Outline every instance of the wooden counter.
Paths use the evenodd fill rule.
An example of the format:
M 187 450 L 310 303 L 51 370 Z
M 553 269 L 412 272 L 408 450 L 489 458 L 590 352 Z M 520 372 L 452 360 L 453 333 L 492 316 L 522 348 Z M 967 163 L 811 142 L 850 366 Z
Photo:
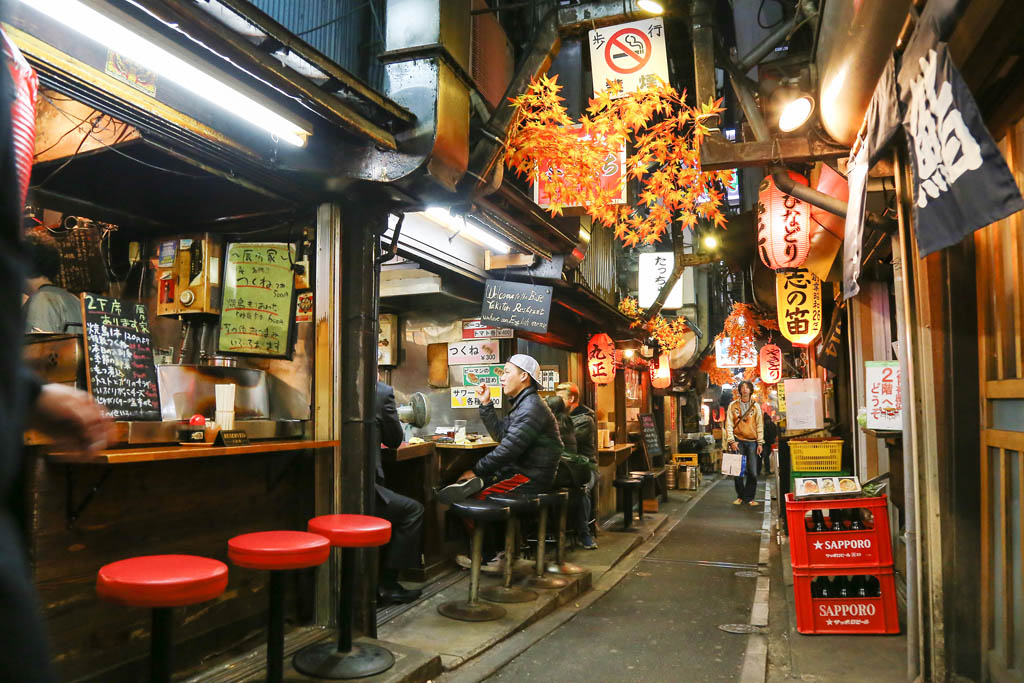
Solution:
M 204 445 L 188 446 L 177 445 L 136 448 L 108 449 L 91 455 L 55 452 L 47 455 L 51 461 L 63 463 L 94 464 L 113 464 L 147 462 L 248 454 L 294 451 L 335 447 L 339 445 L 339 440 L 314 441 L 310 440 L 259 441 L 242 446 L 208 446 Z
M 491 449 L 497 446 L 499 442 L 491 441 L 485 442 L 476 442 L 460 444 L 456 443 L 436 443 L 435 447 L 442 449 L 469 450 L 474 450 Z
M 399 462 L 432 456 L 434 454 L 435 444 L 431 442 L 424 442 L 413 444 L 404 444 L 395 449 L 388 449 L 388 453 L 392 455 L 395 461 Z
M 633 444 L 618 444 L 608 448 L 598 449 L 598 461 L 600 466 L 615 465 L 620 464 L 627 459 L 631 453 L 633 448 Z

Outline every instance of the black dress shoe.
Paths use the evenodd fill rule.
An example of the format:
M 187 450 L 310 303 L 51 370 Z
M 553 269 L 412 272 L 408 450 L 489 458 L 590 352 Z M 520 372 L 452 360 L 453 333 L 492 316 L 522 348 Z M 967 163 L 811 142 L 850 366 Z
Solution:
M 464 500 L 473 495 L 480 492 L 484 487 L 484 483 L 482 479 L 478 477 L 473 477 L 444 487 L 437 492 L 437 499 L 441 504 L 451 505 L 452 503 Z
M 380 587 L 378 590 L 378 602 L 381 606 L 389 604 L 402 604 L 414 601 L 420 597 L 423 592 L 419 589 L 407 589 L 399 585 L 396 587 Z

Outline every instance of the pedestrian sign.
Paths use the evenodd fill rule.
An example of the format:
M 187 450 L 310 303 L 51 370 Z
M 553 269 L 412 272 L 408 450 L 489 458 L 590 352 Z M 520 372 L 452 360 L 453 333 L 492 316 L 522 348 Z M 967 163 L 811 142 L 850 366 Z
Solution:
M 668 83 L 669 77 L 664 32 L 664 20 L 658 16 L 650 19 L 591 30 L 588 34 L 590 45 L 593 86 L 595 92 L 604 91 L 608 86 L 608 81 L 617 81 L 622 84 L 621 95 L 656 86 L 659 80 Z

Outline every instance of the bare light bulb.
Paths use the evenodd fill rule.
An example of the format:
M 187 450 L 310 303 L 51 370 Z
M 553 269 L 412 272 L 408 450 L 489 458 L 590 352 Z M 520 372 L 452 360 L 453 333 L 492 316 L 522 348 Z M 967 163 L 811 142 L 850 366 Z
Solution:
M 651 14 L 658 15 L 663 15 L 664 9 L 660 2 L 656 2 L 655 0 L 637 0 L 637 6 L 642 10 Z
M 710 250 L 716 249 L 719 245 L 718 239 L 712 235 L 707 235 L 703 238 L 702 242 L 705 247 Z

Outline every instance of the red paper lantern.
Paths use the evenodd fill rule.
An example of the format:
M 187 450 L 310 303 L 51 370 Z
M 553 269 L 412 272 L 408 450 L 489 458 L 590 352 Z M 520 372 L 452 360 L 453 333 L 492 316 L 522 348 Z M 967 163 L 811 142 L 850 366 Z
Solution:
M 657 365 L 651 365 L 651 383 L 654 388 L 665 389 L 671 385 L 671 371 L 669 363 L 669 353 L 663 352 L 658 359 Z
M 801 267 L 807 259 L 810 243 L 810 206 L 806 203 L 782 192 L 776 185 L 772 176 L 768 175 L 762 181 L 759 188 L 759 198 L 757 212 L 757 246 L 762 262 L 768 267 L 774 270 Z M 808 185 L 808 181 L 801 175 L 788 171 L 789 177 L 800 184 Z
M 591 380 L 596 384 L 601 385 L 610 383 L 614 380 L 615 368 L 614 358 L 615 354 L 614 343 L 609 335 L 601 333 L 591 337 L 587 346 L 588 369 Z
M 759 373 L 762 381 L 768 384 L 775 384 L 781 379 L 783 362 L 782 350 L 777 345 L 769 344 L 762 347 L 759 354 Z

